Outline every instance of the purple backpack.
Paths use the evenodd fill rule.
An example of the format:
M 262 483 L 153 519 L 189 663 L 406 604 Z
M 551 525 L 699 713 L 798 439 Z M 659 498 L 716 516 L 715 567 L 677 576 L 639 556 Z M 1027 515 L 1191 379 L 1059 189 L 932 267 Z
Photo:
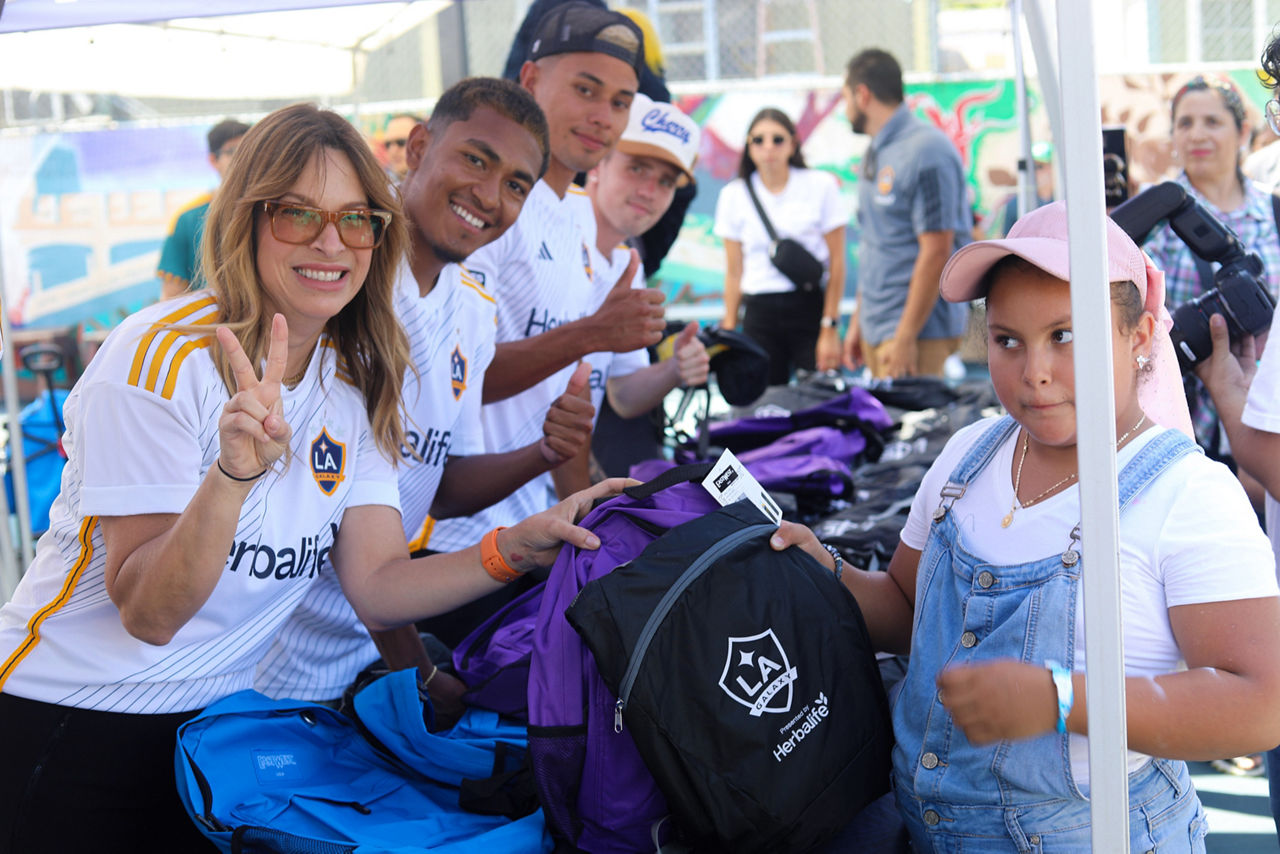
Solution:
M 864 388 L 855 387 L 818 405 L 792 411 L 779 407 L 757 407 L 758 415 L 710 423 L 704 433 L 711 445 L 731 450 L 746 462 L 743 452 L 768 444 L 783 437 L 818 426 L 830 426 L 850 435 L 850 441 L 856 445 L 851 455 L 862 453 L 874 461 L 884 444 L 883 432 L 892 426 L 893 422 L 882 403 Z
M 808 496 L 819 499 L 849 498 L 853 490 L 852 462 L 863 445 L 861 433 L 844 433 L 833 427 L 815 427 L 737 456 L 751 475 L 767 490 Z M 645 482 L 678 465 L 661 457 L 638 462 L 630 468 L 629 476 Z M 847 454 L 840 449 L 855 446 L 859 449 Z M 803 434 L 813 441 L 795 441 Z
M 699 483 L 711 471 L 711 464 L 693 464 L 672 469 L 595 507 L 580 524 L 598 534 L 602 545 L 595 552 L 564 547 L 544 584 L 532 589 L 485 622 L 459 644 L 453 656 L 459 675 L 471 688 L 468 698 L 473 704 L 518 715 L 527 706 L 530 759 L 548 827 L 558 840 L 585 851 L 637 852 L 654 851 L 654 827 L 671 814 L 665 799 L 641 758 L 629 733 L 616 726 L 617 698 L 602 681 L 589 650 L 563 614 L 585 584 L 632 560 L 667 530 L 716 510 L 720 506 Z
M 534 630 L 546 585 L 543 581 L 508 603 L 478 626 L 454 648 L 452 655 L 455 672 L 468 687 L 463 699 L 468 705 L 491 710 L 521 721 L 528 721 L 528 682 Z

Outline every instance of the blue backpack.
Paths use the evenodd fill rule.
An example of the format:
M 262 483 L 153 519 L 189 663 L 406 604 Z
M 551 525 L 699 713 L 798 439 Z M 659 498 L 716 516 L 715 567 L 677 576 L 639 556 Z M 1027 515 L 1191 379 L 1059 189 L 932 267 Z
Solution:
M 464 854 L 471 852 L 549 852 L 552 848 L 540 810 L 519 819 L 463 811 L 460 802 L 472 781 L 479 787 L 524 765 L 525 732 L 522 726 L 501 721 L 495 713 L 472 709 L 449 732 L 429 733 L 414 669 L 392 673 L 364 687 L 354 698 L 356 721 L 324 705 L 294 700 L 272 700 L 254 691 L 242 691 L 215 703 L 179 728 L 175 761 L 179 793 L 190 816 L 222 852 L 300 854 Z

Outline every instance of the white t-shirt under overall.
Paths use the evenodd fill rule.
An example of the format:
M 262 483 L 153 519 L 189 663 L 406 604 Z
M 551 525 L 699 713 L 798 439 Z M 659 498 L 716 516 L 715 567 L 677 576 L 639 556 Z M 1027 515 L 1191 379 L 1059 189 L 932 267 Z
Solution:
M 183 512 L 220 452 L 218 422 L 229 395 L 210 358 L 213 336 L 196 337 L 168 328 L 175 324 L 211 325 L 216 314 L 216 294 L 202 291 L 138 311 L 112 332 L 65 401 L 67 456 L 61 491 L 51 510 L 51 526 L 11 601 L 0 609 L 0 682 L 6 693 L 46 702 L 112 712 L 165 713 L 197 709 L 252 684 L 255 667 L 277 631 L 320 574 L 347 507 L 374 504 L 398 507 L 394 466 L 374 444 L 361 393 L 336 376 L 336 351 L 322 338 L 300 384 L 282 391 L 283 415 L 293 430 L 288 468 L 279 466 L 255 483 L 244 503 L 222 576 L 204 606 L 164 645 L 149 645 L 127 634 L 104 586 L 105 551 L 98 517 Z
M 483 453 L 479 416 L 484 373 L 494 353 L 495 309 L 493 298 L 458 264 L 446 265 L 432 290 L 423 298 L 407 262 L 400 266 L 396 287 L 396 309 L 409 339 L 410 356 L 419 376 L 410 371 L 405 380 L 406 444 L 397 468 L 403 527 L 412 550 L 430 534 L 429 514 L 447 457 Z M 351 608 L 333 572 L 324 573 L 287 621 L 258 668 L 254 688 L 269 696 L 319 700 L 336 699 L 363 669 L 380 656 L 367 630 Z
M 1134 498 L 1120 519 L 1120 562 L 1125 673 L 1146 677 L 1176 671 L 1182 659 L 1169 622 L 1168 609 L 1175 606 L 1274 596 L 1278 594 L 1271 551 L 1241 486 L 1228 469 L 1198 453 L 1184 456 Z M 1080 520 L 1078 484 L 1038 503 L 1017 509 L 1009 529 L 1000 525 L 1013 500 L 1012 464 L 1018 433 L 1013 434 L 952 506 L 951 513 L 966 549 L 978 559 L 998 565 L 1020 564 L 1063 552 L 1071 544 L 1070 533 Z M 986 419 L 961 429 L 947 444 L 921 483 L 900 538 L 910 548 L 923 551 L 941 489 L 960 461 L 995 419 Z M 1071 734 L 1071 767 L 1077 784 L 1088 784 L 1087 737 Z M 1145 430 L 1119 452 L 1116 465 L 1119 472 L 1161 428 Z M 1077 608 L 1074 670 L 1085 670 L 1084 608 Z M 1129 752 L 1130 772 L 1147 760 L 1143 753 Z

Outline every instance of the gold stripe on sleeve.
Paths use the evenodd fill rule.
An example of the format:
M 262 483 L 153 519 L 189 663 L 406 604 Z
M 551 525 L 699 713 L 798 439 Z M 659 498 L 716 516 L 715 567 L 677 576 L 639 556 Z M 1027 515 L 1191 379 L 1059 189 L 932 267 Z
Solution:
M 147 354 L 157 334 L 167 326 L 175 324 L 192 315 L 214 304 L 217 299 L 212 295 L 208 295 L 182 307 L 157 321 L 150 328 L 140 339 L 131 368 L 128 382 L 132 385 L 139 385 Z
M 407 543 L 408 548 L 411 553 L 422 550 L 426 548 L 434 528 L 435 520 L 430 514 L 425 519 L 422 527 L 417 536 Z
M 206 348 L 212 345 L 213 337 L 202 338 L 189 340 L 180 347 L 173 358 L 160 395 L 165 399 L 171 399 L 173 394 L 181 365 L 190 353 L 197 349 Z M 148 390 L 155 391 L 154 387 L 149 384 Z
M 84 517 L 79 535 L 80 547 L 80 555 L 67 575 L 62 588 L 55 599 L 32 616 L 27 626 L 27 634 L 23 641 L 0 667 L 0 691 L 17 666 L 34 648 L 39 640 L 39 633 L 42 623 L 50 616 L 55 613 L 69 601 L 76 586 L 93 555 L 92 535 L 98 521 L 98 516 Z

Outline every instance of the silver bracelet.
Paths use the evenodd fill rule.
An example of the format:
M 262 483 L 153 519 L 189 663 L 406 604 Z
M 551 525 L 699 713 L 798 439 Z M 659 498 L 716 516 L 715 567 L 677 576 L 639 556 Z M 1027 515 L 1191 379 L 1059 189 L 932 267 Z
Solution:
M 836 547 L 828 544 L 822 543 L 822 547 L 834 558 L 834 577 L 840 582 L 844 566 L 844 559 L 842 555 Z
M 421 699 L 428 700 L 428 689 L 430 682 L 434 679 L 438 672 L 438 666 L 433 664 L 432 670 L 425 679 L 420 680 L 418 684 L 418 692 Z

